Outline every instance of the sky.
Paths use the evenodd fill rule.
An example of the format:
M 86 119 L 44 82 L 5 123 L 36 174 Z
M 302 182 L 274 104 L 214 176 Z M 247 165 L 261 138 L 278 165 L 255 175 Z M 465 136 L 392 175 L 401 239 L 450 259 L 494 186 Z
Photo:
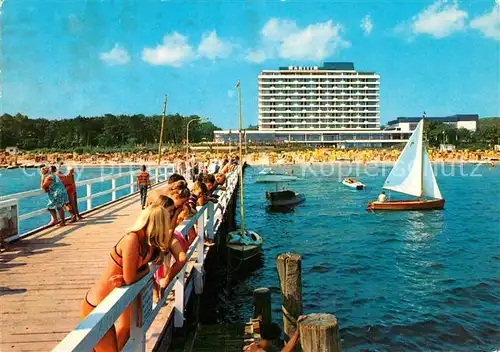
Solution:
M 49 1 L 1 0 L 1 89 L 0 112 L 53 119 L 110 114 L 162 114 L 164 94 L 168 95 L 168 113 L 195 114 L 209 118 L 214 124 L 225 129 L 237 127 L 237 98 L 234 87 L 241 80 L 243 126 L 257 124 L 258 75 L 261 70 L 293 65 L 319 66 L 325 61 L 353 61 L 356 69 L 380 73 L 381 123 L 403 116 L 419 116 L 424 111 L 430 116 L 445 116 L 460 113 L 476 113 L 483 117 L 500 115 L 500 0 L 438 1 L 345 0 L 195 1 L 158 0 L 132 1 L 93 0 Z

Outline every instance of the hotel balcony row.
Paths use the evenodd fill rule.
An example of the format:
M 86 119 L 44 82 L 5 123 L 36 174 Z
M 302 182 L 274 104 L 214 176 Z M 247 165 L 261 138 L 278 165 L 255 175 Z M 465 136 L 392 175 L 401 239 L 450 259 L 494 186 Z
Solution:
M 262 122 L 259 126 L 263 128 L 263 129 L 276 128 L 301 129 L 301 128 L 306 129 L 316 128 L 317 129 L 334 129 L 353 128 L 377 129 L 380 125 L 376 122 L 362 122 L 340 123 L 336 123 L 316 122 L 302 123 L 298 124 L 289 122 Z
M 309 112 L 307 113 L 259 113 L 259 119 L 285 118 L 338 118 L 342 119 L 349 118 L 379 118 L 379 112 L 364 112 L 362 113 L 356 112 L 351 113 L 345 112 L 339 113 Z
M 301 113 L 312 112 L 380 112 L 376 107 L 369 107 L 340 105 L 332 107 L 322 106 L 308 106 L 310 107 L 302 106 L 294 106 L 296 107 L 288 106 L 281 106 L 277 105 L 279 106 L 263 107 L 258 109 L 259 113 L 296 113 L 303 112 Z
M 270 115 L 268 116 L 299 115 L 309 115 L 313 116 L 317 114 L 337 116 L 339 117 L 357 115 L 363 115 L 361 116 L 371 115 L 378 116 L 380 112 L 377 110 L 357 111 L 344 109 L 340 109 L 327 111 L 320 110 L 314 109 L 316 110 L 286 111 L 259 111 L 259 116 L 265 116 Z
M 278 89 L 295 90 L 312 90 L 310 89 L 319 90 L 340 90 L 344 89 L 351 90 L 360 90 L 364 89 L 373 90 L 378 90 L 381 88 L 376 85 L 370 85 L 348 84 L 337 84 L 333 85 L 319 84 L 310 84 L 306 85 L 302 84 L 298 85 L 288 84 L 262 84 L 258 85 L 260 90 L 274 90 Z
M 337 124 L 344 125 L 350 125 L 354 123 L 379 123 L 379 118 L 372 116 L 367 117 L 365 116 L 352 116 L 343 118 L 327 117 L 321 117 L 316 116 L 312 117 L 285 117 L 281 118 L 275 117 L 266 117 L 259 119 L 259 123 L 264 124 L 272 123 L 281 124 L 290 124 L 301 125 L 309 123 Z
M 345 88 L 341 89 L 328 91 L 324 90 L 312 90 L 310 89 L 302 91 L 294 90 L 279 90 L 275 91 L 267 90 L 259 90 L 259 96 L 269 96 L 286 95 L 291 96 L 295 95 L 309 96 L 313 95 L 320 96 L 356 96 L 379 96 L 380 94 L 376 91 L 372 91 L 346 90 Z
M 298 125 L 289 125 L 267 124 L 258 125 L 260 130 L 297 130 L 301 129 L 312 130 L 323 130 L 327 129 L 332 130 L 355 129 L 376 129 L 380 126 L 376 124 L 361 124 L 355 125 L 355 124 L 347 126 L 345 125 L 329 125 L 309 124 L 297 126 Z
M 323 72 L 322 74 L 300 73 L 292 73 L 284 74 L 272 72 L 262 72 L 258 77 L 258 79 L 263 81 L 267 80 L 278 81 L 283 81 L 293 82 L 297 81 L 301 82 L 306 81 L 333 81 L 335 82 L 343 80 L 345 81 L 368 82 L 374 82 L 379 81 L 381 75 L 375 74 L 351 74 L 339 72 Z
M 357 102 L 374 101 L 378 102 L 380 99 L 377 97 L 370 97 L 370 98 L 361 96 L 357 97 L 324 97 L 326 96 L 320 97 L 313 96 L 305 97 L 298 97 L 300 96 L 292 97 L 288 96 L 288 97 L 283 96 L 278 99 L 273 96 L 267 97 L 259 97 L 259 103 L 271 102 L 276 101 L 280 102 L 289 101 L 297 101 L 295 102 L 303 101 L 314 102 L 318 101 L 333 102 L 346 102 L 350 101 Z
M 263 117 L 259 118 L 259 123 L 293 123 L 297 124 L 312 123 L 339 123 L 343 124 L 358 123 L 379 123 L 379 118 L 374 116 L 367 116 L 334 117 L 326 116 L 328 117 L 310 116 L 301 117 L 293 116 L 286 117 Z
M 347 99 L 327 100 L 323 99 L 319 100 L 305 99 L 306 98 L 298 100 L 286 99 L 261 99 L 258 104 L 259 108 L 270 107 L 315 107 L 317 108 L 325 106 L 326 107 L 348 107 L 352 106 L 363 107 L 379 107 L 378 101 L 370 100 L 359 100 Z

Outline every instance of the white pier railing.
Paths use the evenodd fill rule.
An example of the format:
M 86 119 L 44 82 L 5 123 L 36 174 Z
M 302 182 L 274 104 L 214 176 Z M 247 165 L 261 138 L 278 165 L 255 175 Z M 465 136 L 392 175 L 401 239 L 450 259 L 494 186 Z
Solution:
M 219 199 L 216 208 L 212 202 L 198 208 L 197 214 L 177 227 L 176 230 L 187 236 L 188 231 L 197 223 L 197 236 L 188 250 L 186 264 L 172 280 L 166 289 L 162 299 L 157 304 L 153 304 L 152 293 L 153 276 L 158 266 L 152 266 L 150 273 L 139 281 L 129 286 L 114 289 L 95 309 L 60 342 L 53 351 L 59 352 L 80 351 L 90 351 L 111 327 L 128 306 L 132 305 L 131 325 L 130 338 L 123 350 L 128 351 L 146 351 L 146 333 L 160 310 L 165 304 L 170 293 L 173 292 L 175 298 L 174 317 L 174 327 L 179 328 L 184 326 L 184 311 L 187 301 L 194 287 L 195 294 L 201 294 L 203 290 L 203 266 L 207 251 L 204 245 L 205 236 L 213 238 L 220 225 L 238 183 L 238 175 L 237 171 L 227 175 L 226 191 L 218 191 Z M 193 263 L 193 280 L 187 281 L 186 273 L 187 267 Z
M 111 194 L 111 202 L 124 198 L 136 192 L 136 176 L 138 171 L 129 171 L 131 172 L 119 173 L 77 182 L 76 187 L 86 186 L 86 196 L 78 198 L 77 202 L 86 201 L 87 210 L 83 214 L 90 210 L 110 203 L 110 202 L 98 204 L 94 204 L 93 200 L 104 195 Z M 14 205 L 18 208 L 17 221 L 17 234 L 6 239 L 8 242 L 20 239 L 46 226 L 31 229 L 25 233 L 21 234 L 19 230 L 20 222 L 48 212 L 46 208 L 38 209 L 27 213 L 19 214 L 19 201 L 28 198 L 44 196 L 47 193 L 41 189 L 37 189 L 3 196 L 0 196 L 0 203 L 2 206 L 9 205 Z M 150 168 L 151 182 L 154 184 L 167 180 L 170 175 L 174 173 L 174 165 L 166 165 L 157 167 Z M 100 182 L 111 181 L 110 188 L 100 192 L 94 193 L 92 185 Z M 129 177 L 128 182 L 122 185 L 117 187 L 117 180 Z M 128 189 L 130 191 L 117 199 L 117 191 Z

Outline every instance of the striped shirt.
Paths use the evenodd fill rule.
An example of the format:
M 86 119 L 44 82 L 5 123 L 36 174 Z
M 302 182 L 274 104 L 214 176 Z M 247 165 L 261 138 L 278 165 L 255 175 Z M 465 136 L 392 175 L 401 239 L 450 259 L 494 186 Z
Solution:
M 149 185 L 150 183 L 150 176 L 148 172 L 144 171 L 140 171 L 137 175 L 137 183 L 140 185 Z

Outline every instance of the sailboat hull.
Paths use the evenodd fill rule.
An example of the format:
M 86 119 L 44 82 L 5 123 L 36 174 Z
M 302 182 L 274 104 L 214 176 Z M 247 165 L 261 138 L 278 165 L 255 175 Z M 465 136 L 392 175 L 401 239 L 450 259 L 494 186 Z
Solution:
M 372 202 L 368 203 L 367 210 L 383 210 L 387 211 L 410 210 L 439 210 L 444 208 L 445 199 L 425 200 L 416 200 L 393 200 L 382 202 Z
M 263 241 L 262 237 L 254 231 L 245 230 L 246 235 L 251 239 L 253 243 L 246 243 L 240 239 L 240 241 L 231 241 L 232 234 L 239 235 L 241 231 L 237 230 L 229 233 L 228 236 L 228 242 L 226 245 L 229 253 L 232 258 L 237 260 L 244 261 L 248 261 L 253 258 L 260 254 Z

